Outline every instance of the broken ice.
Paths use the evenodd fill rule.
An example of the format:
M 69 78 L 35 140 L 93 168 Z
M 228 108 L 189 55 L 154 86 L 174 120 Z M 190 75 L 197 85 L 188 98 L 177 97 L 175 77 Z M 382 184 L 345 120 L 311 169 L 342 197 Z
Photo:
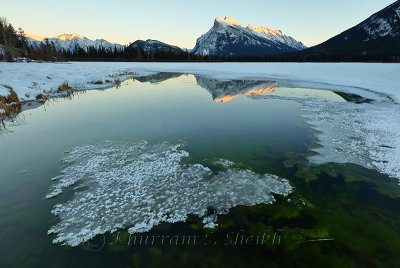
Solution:
M 75 194 L 72 200 L 55 206 L 52 213 L 60 218 L 60 222 L 51 228 L 47 233 L 57 235 L 52 242 L 75 246 L 89 240 L 98 234 L 115 231 L 121 228 L 128 228 L 129 233 L 145 232 L 162 222 L 171 223 L 185 221 L 189 214 L 201 217 L 206 228 L 215 228 L 216 224 L 217 214 L 224 214 L 237 205 L 249 206 L 259 204 L 269 204 L 274 202 L 273 194 L 287 195 L 293 190 L 288 181 L 271 174 L 260 175 L 248 170 L 235 168 L 234 163 L 224 160 L 218 160 L 230 169 L 213 175 L 210 169 L 200 164 L 182 164 L 181 160 L 189 155 L 181 146 L 164 143 L 152 145 L 144 141 L 108 142 L 91 144 L 73 149 L 63 159 L 66 165 L 59 176 L 55 178 L 56 183 L 46 197 L 50 198 L 62 193 L 65 188 L 77 184 L 82 187 Z M 211 206 L 215 211 L 215 215 L 207 215 L 207 211 Z

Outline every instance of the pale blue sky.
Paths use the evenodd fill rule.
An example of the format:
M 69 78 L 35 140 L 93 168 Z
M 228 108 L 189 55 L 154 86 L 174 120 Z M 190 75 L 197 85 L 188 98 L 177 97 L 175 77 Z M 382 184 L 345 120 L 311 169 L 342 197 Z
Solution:
M 39 35 L 54 36 L 65 33 L 71 33 L 75 32 L 91 39 L 103 38 L 109 41 L 124 44 L 140 39 L 154 39 L 187 48 L 193 48 L 198 37 L 208 31 L 213 24 L 215 18 L 229 16 L 243 25 L 263 26 L 273 29 L 278 29 L 309 46 L 317 44 L 357 24 L 379 10 L 394 2 L 394 0 L 338 0 L 334 1 L 316 0 L 256 0 L 252 1 L 214 0 L 181 1 L 175 0 L 113 0 L 36 0 L 4 1 L 1 5 L 0 16 L 6 16 L 15 27 L 21 27 L 28 33 Z

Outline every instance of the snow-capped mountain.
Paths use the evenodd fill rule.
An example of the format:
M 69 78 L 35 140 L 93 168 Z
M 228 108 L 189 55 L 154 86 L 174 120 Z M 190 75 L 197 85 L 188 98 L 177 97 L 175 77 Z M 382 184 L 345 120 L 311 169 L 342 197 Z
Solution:
M 102 47 L 107 50 L 114 50 L 114 48 L 121 50 L 125 47 L 119 44 L 114 44 L 102 39 L 91 40 L 83 36 L 74 33 L 72 34 L 63 34 L 56 37 L 48 37 L 26 34 L 24 34 L 27 40 L 28 44 L 34 47 L 39 47 L 41 42 L 45 42 L 47 38 L 49 42 L 53 42 L 57 48 L 62 49 L 66 51 L 74 51 L 79 48 L 81 48 L 87 51 L 88 47 L 94 47 L 98 49 Z
M 131 44 L 129 46 L 137 49 L 141 49 L 147 54 L 152 54 L 156 51 L 161 51 L 166 52 L 170 51 L 174 53 L 180 53 L 184 51 L 180 48 L 176 46 L 171 45 L 155 40 L 153 40 L 149 39 L 145 41 L 143 40 L 138 40 Z
M 399 0 L 382 10 L 374 14 L 370 17 L 354 27 L 336 36 L 321 44 L 311 48 L 305 51 L 306 53 L 321 54 L 350 55 L 400 55 L 400 0 Z
M 297 51 L 307 48 L 302 43 L 289 36 L 284 35 L 280 30 L 272 30 L 261 26 L 256 28 L 249 24 L 246 28 L 234 20 L 228 17 L 224 19 L 218 17 L 215 21 L 213 26 L 208 32 L 197 39 L 196 47 L 191 51 L 196 54 L 205 55 L 248 56 L 261 56 L 279 53 Z

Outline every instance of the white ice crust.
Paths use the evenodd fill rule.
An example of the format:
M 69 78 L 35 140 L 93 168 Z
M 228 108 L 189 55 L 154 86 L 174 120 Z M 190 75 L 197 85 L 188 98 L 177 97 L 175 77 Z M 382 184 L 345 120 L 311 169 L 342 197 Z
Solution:
M 312 150 L 319 154 L 310 157 L 310 161 L 317 164 L 330 162 L 345 163 L 354 163 L 371 169 L 375 169 L 382 173 L 394 178 L 400 179 L 400 105 L 389 102 L 376 102 L 359 104 L 351 103 L 338 103 L 326 102 L 306 101 L 302 108 L 306 113 L 304 116 L 317 132 L 318 143 L 323 146 Z
M 239 205 L 250 206 L 258 204 L 269 204 L 275 201 L 273 194 L 287 195 L 293 190 L 288 181 L 271 174 L 260 175 L 250 171 L 233 167 L 234 163 L 224 160 L 218 162 L 230 168 L 214 175 L 206 166 L 198 164 L 183 164 L 181 160 L 190 155 L 181 146 L 164 143 L 152 145 L 144 141 L 137 142 L 133 141 L 118 142 L 108 141 L 102 143 L 85 145 L 71 150 L 63 159 L 66 165 L 62 170 L 61 175 L 55 178 L 56 183 L 46 198 L 50 198 L 61 194 L 65 188 L 74 185 L 77 190 L 71 200 L 54 206 L 52 213 L 60 218 L 60 222 L 51 228 L 47 233 L 56 235 L 53 242 L 73 246 L 77 246 L 99 234 L 116 231 L 121 228 L 128 228 L 129 233 L 146 232 L 162 222 L 171 223 L 185 221 L 189 213 L 203 218 L 204 228 L 216 228 L 217 214 L 227 213 L 229 209 Z M 210 207 L 216 212 L 212 215 L 206 215 Z
M 400 105 L 388 98 L 383 98 L 378 94 L 371 92 L 357 91 L 370 98 L 370 102 L 361 103 L 347 102 L 339 102 L 310 98 L 283 97 L 271 95 L 251 96 L 254 98 L 278 99 L 291 100 L 301 103 L 301 116 L 310 124 L 312 129 L 316 130 L 314 134 L 317 139 L 317 144 L 310 149 L 316 153 L 309 155 L 308 159 L 313 164 L 320 164 L 332 162 L 337 163 L 353 163 L 370 169 L 374 169 L 393 178 L 400 179 Z

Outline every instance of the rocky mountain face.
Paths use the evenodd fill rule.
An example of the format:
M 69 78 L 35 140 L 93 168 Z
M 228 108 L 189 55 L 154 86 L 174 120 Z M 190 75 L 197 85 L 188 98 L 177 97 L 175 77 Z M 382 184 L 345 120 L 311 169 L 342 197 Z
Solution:
M 176 46 L 171 45 L 155 40 L 154 40 L 149 39 L 145 41 L 142 40 L 138 40 L 131 44 L 129 45 L 132 47 L 137 49 L 141 49 L 147 54 L 151 54 L 155 53 L 155 51 L 171 52 L 176 53 L 180 53 L 184 52 L 184 50 Z
M 264 27 L 254 27 L 251 25 L 244 27 L 234 20 L 226 16 L 225 19 L 219 18 L 215 20 L 214 25 L 208 32 L 197 39 L 196 47 L 191 51 L 196 54 L 205 55 L 243 56 L 262 56 L 280 53 L 298 51 L 306 48 L 302 43 L 289 36 L 284 35 L 282 31 L 269 29 Z
M 364 21 L 352 28 L 336 36 L 321 44 L 304 51 L 307 53 L 319 54 L 342 55 L 400 55 L 400 0 L 395 2 L 395 3 L 376 13 Z

